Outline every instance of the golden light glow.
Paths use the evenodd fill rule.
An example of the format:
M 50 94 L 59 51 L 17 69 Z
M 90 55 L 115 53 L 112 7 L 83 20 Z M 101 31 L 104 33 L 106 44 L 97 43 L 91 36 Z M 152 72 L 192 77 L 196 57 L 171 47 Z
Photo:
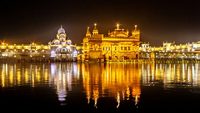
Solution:
M 3 41 L 0 45 L 0 59 L 5 60 L 9 58 L 12 61 L 16 61 L 17 58 L 17 61 L 23 59 L 37 61 L 44 61 L 45 58 L 45 61 L 49 61 L 53 59 L 57 59 L 57 58 L 62 51 L 62 54 L 65 54 L 58 58 L 59 59 L 64 59 L 69 58 L 66 60 L 70 60 L 74 61 L 76 60 L 78 51 L 77 52 L 76 45 L 71 45 L 71 40 L 67 39 L 65 32 L 65 30 L 61 27 L 58 31 L 56 39 L 55 39 L 51 42 L 45 45 L 41 44 L 36 44 L 38 43 L 33 42 L 29 44 L 19 44 L 21 45 L 13 44 L 8 44 L 4 42 Z M 53 51 L 57 51 L 58 50 L 53 57 L 52 56 L 51 52 Z M 66 56 L 70 52 L 70 54 L 72 54 L 70 58 Z M 59 50 L 58 49 L 62 49 L 64 51 Z M 63 48 L 58 48 L 61 46 Z M 98 30 L 96 30 L 97 32 L 98 34 Z M 67 49 L 71 48 L 70 49 L 70 50 Z M 56 44 L 53 44 L 54 43 Z M 57 46 L 57 49 L 56 48 Z
M 135 31 L 135 30 L 132 31 L 132 35 L 129 34 L 128 29 L 126 32 L 124 29 L 120 29 L 120 24 L 116 24 L 116 28 L 117 27 L 114 31 L 108 33 L 108 36 L 104 36 L 104 34 L 99 34 L 95 26 L 93 30 L 93 35 L 92 35 L 87 31 L 85 36 L 83 40 L 83 55 L 81 55 L 82 59 L 80 60 L 86 61 L 91 60 L 95 60 L 99 62 L 108 61 L 118 61 L 116 62 L 132 61 L 136 58 L 138 58 L 140 39 L 140 34 L 139 30 Z M 96 26 L 96 25 L 97 24 L 93 25 Z
M 135 29 L 137 29 L 138 25 L 134 25 Z
M 97 25 L 97 23 L 94 23 L 94 27 L 98 26 Z
M 120 101 L 124 99 L 124 97 L 126 97 L 126 99 L 129 99 L 131 95 L 130 91 L 131 93 L 132 91 L 132 95 L 136 100 L 135 102 L 139 103 L 139 98 L 141 93 L 140 88 L 140 74 L 139 69 L 134 70 L 128 69 L 126 67 L 127 65 L 121 64 L 107 64 L 107 65 L 104 69 L 103 65 L 84 65 L 84 66 L 82 70 L 84 74 L 83 75 L 83 85 L 85 89 L 88 100 L 93 99 L 95 103 L 94 106 L 97 104 L 99 96 L 99 92 L 101 92 L 103 96 L 104 95 L 108 95 L 116 98 L 116 100 L 118 104 L 116 107 L 117 109 L 120 105 Z M 137 65 L 129 65 L 127 66 L 133 66 L 132 69 Z M 104 92 L 108 90 L 110 92 Z M 88 87 L 91 86 L 92 84 L 92 87 Z M 123 94 L 124 94 L 125 91 L 125 96 Z M 100 86 L 101 88 L 101 89 L 99 88 Z
M 116 29 L 119 30 L 120 28 L 119 29 L 120 25 L 118 22 L 116 25 Z
M 70 63 L 66 64 L 59 63 L 53 64 L 49 65 L 45 64 L 40 65 L 32 64 L 24 66 L 23 64 L 0 64 L 0 71 L 1 72 L 0 79 L 0 84 L 2 88 L 7 87 L 12 87 L 19 86 L 25 84 L 29 84 L 33 87 L 38 87 L 42 84 L 54 85 L 58 96 L 58 99 L 61 103 L 64 102 L 67 95 L 69 91 L 73 91 L 72 84 L 78 84 L 82 83 L 83 88 L 83 92 L 85 93 L 88 104 L 94 103 L 94 107 L 98 107 L 98 102 L 100 98 L 105 96 L 114 98 L 117 103 L 116 108 L 120 108 L 120 103 L 127 100 L 134 101 L 135 105 L 139 105 L 141 92 L 141 86 L 147 86 L 162 83 L 164 88 L 171 88 L 179 86 L 183 87 L 200 86 L 199 67 L 200 64 L 153 64 L 143 64 L 107 63 L 106 65 L 102 64 L 74 64 Z M 77 70 L 79 68 L 81 75 L 83 77 L 79 77 Z
M 140 58 L 145 58 L 145 56 L 146 54 L 147 56 L 148 52 L 151 52 L 152 54 L 156 54 L 158 55 L 150 56 L 146 57 L 147 58 L 157 59 L 158 58 L 169 58 L 173 60 L 175 59 L 179 59 L 182 58 L 180 59 L 191 61 L 187 59 L 195 59 L 199 60 L 200 58 L 199 47 L 200 49 L 200 41 L 196 42 L 195 42 L 183 44 L 175 44 L 175 42 L 172 43 L 168 42 L 163 42 L 163 46 L 156 47 L 152 47 L 147 43 L 141 44 L 142 46 L 140 48 Z M 149 45 L 147 46 L 144 45 Z

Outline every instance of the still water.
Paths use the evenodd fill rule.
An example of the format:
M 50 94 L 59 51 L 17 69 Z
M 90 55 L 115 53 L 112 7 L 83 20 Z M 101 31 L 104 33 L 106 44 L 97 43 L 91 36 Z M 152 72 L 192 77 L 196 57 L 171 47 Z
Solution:
M 66 113 L 109 113 L 114 112 L 119 113 L 134 113 L 161 112 L 159 113 L 168 112 L 194 112 L 195 110 L 199 110 L 200 104 L 200 64 L 125 64 L 120 63 L 104 64 L 59 63 L 19 63 L 15 64 L 9 63 L 0 64 L 0 113 L 13 111 L 16 112 L 43 112 Z

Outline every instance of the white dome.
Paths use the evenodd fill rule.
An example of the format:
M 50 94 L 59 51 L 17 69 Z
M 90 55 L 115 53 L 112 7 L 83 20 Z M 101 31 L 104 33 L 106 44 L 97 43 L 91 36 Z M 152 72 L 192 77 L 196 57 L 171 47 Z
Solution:
M 66 42 L 68 43 L 66 44 L 70 44 L 68 45 L 72 44 L 72 41 L 68 39 Z
M 65 35 L 65 31 L 63 27 L 61 26 L 58 30 L 58 34 L 64 33 Z

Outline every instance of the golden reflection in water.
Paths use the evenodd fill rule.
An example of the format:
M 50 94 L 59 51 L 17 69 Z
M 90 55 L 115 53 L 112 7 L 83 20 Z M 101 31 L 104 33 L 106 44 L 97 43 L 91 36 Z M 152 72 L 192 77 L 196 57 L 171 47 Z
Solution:
M 145 86 L 153 86 L 158 84 L 162 87 L 167 88 L 176 88 L 178 85 L 184 87 L 191 87 L 200 86 L 200 72 L 199 68 L 200 64 L 144 64 L 125 64 L 121 63 L 117 64 L 87 64 L 65 63 L 52 63 L 50 64 L 0 64 L 0 87 L 12 87 L 24 85 L 28 85 L 32 87 L 36 87 L 40 86 L 47 85 L 55 88 L 58 96 L 58 100 L 62 103 L 66 99 L 68 92 L 74 91 L 72 84 L 78 84 L 82 83 L 86 96 L 88 103 L 91 103 L 91 101 L 94 101 L 94 106 L 97 107 L 98 99 L 104 97 L 114 97 L 117 103 L 116 107 L 119 108 L 121 100 L 127 100 L 134 101 L 137 106 L 140 99 L 141 89 L 141 84 Z
M 139 100 L 141 92 L 140 85 L 140 79 L 141 72 L 139 67 L 138 69 L 138 64 L 133 65 L 133 64 L 85 64 L 86 65 L 82 65 L 83 86 L 85 90 L 86 96 L 88 100 L 88 103 L 90 103 L 90 99 L 94 101 L 94 106 L 97 107 L 98 98 L 106 96 L 110 97 L 114 97 L 116 98 L 116 102 L 118 103 L 116 107 L 118 108 L 120 105 L 120 101 L 123 100 L 129 100 L 130 98 L 134 98 L 135 104 L 137 104 Z
M 163 83 L 165 88 L 172 88 L 177 86 L 178 85 L 182 86 L 183 87 L 188 87 L 200 86 L 199 66 L 200 66 L 199 64 L 141 64 L 142 78 L 142 84 L 147 86 L 151 85 L 155 85 L 157 83 Z M 152 73 L 155 72 L 155 74 Z
M 58 100 L 62 102 L 64 101 L 68 91 L 72 91 L 72 80 L 75 84 L 79 84 L 77 83 L 79 80 L 80 66 L 78 67 L 76 63 L 62 63 L 42 64 L 30 64 L 26 63 L 28 64 L 1 64 L 0 67 L 0 84 L 1 82 L 0 87 L 12 87 L 24 85 L 29 85 L 32 87 L 34 87 L 46 85 L 55 86 L 58 96 Z
M 1 78 L 0 76 L 1 87 L 10 87 L 23 85 L 30 84 L 34 88 L 36 83 L 38 85 L 48 80 L 49 71 L 48 73 L 49 70 L 47 65 L 45 68 L 44 64 L 37 65 L 29 64 L 1 64 L 0 67 L 1 75 L 0 74 Z

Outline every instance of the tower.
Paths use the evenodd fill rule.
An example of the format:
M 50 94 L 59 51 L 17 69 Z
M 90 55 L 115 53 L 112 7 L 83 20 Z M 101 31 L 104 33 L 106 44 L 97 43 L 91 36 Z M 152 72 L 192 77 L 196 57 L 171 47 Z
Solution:
M 137 27 L 139 26 L 135 25 L 134 28 L 134 30 L 132 32 L 132 37 L 135 37 L 133 38 L 138 39 L 139 42 L 140 38 L 140 32 Z
M 120 25 L 118 22 L 116 25 L 116 30 L 120 30 L 120 27 L 119 29 Z
M 92 35 L 97 35 L 98 33 L 97 25 L 98 24 L 94 23 L 94 28 L 92 33 L 94 34 Z
M 86 37 L 91 37 L 91 33 L 89 29 L 89 27 L 87 27 Z

